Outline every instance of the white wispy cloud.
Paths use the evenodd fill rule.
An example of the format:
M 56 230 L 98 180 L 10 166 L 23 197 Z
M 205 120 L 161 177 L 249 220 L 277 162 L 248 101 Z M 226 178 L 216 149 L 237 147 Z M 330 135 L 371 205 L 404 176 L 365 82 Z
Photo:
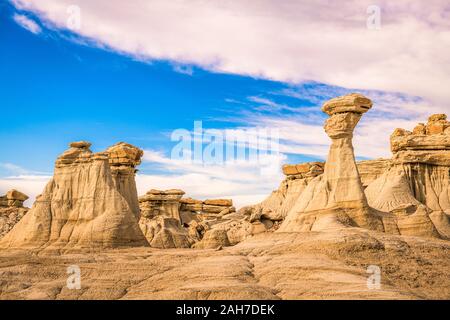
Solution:
M 306 100 L 315 105 L 306 108 L 302 107 L 296 108 L 290 114 L 274 112 L 268 114 L 259 112 L 262 107 L 257 103 L 252 112 L 246 112 L 242 121 L 250 126 L 259 126 L 277 128 L 280 134 L 280 151 L 288 154 L 307 155 L 325 159 L 328 152 L 330 141 L 323 128 L 323 124 L 326 117 L 321 111 L 321 104 L 330 98 L 351 92 L 347 89 L 331 87 L 327 91 L 325 86 L 320 85 L 316 87 L 298 89 L 292 88 L 269 94 L 270 97 L 287 96 L 298 99 Z M 423 99 L 400 94 L 362 90 L 361 92 L 371 98 L 374 104 L 372 109 L 364 116 L 355 131 L 354 142 L 356 156 L 360 158 L 391 158 L 390 145 L 390 136 L 396 128 L 403 128 L 412 130 L 418 122 L 426 122 L 428 117 L 434 113 L 446 113 L 447 109 L 433 105 Z M 256 102 L 263 102 L 269 107 L 279 105 L 267 98 L 259 98 Z M 255 102 L 254 97 L 249 97 L 249 100 Z M 291 110 L 285 106 L 281 106 L 286 110 Z
M 104 0 L 93 1 L 79 0 L 75 3 L 81 8 L 81 28 L 75 31 L 78 35 L 88 38 L 91 43 L 142 59 L 164 59 L 183 64 L 194 64 L 209 70 L 255 76 L 287 82 L 310 80 L 345 87 L 399 92 L 423 97 L 437 103 L 447 102 L 450 97 L 448 87 L 450 75 L 450 10 L 448 1 L 440 0 L 421 2 L 413 0 L 398 1 L 380 0 L 376 2 L 381 10 L 381 29 L 373 30 L 367 28 L 368 13 L 367 8 L 374 3 L 370 0 L 330 1 L 326 0 L 302 1 L 287 0 L 282 2 L 273 0 L 251 1 L 192 1 L 138 0 L 131 2 Z M 11 0 L 19 9 L 31 11 L 39 15 L 45 23 L 56 28 L 66 29 L 70 15 L 66 9 L 74 2 L 70 0 Z
M 16 23 L 27 30 L 35 34 L 37 34 L 41 33 L 42 30 L 40 26 L 33 20 L 24 15 L 18 14 L 14 14 L 13 18 Z
M 31 170 L 24 168 L 21 166 L 12 163 L 4 162 L 0 162 L 0 168 L 4 171 L 9 175 L 19 175 L 23 176 L 38 175 L 48 175 L 48 173 L 39 171 Z

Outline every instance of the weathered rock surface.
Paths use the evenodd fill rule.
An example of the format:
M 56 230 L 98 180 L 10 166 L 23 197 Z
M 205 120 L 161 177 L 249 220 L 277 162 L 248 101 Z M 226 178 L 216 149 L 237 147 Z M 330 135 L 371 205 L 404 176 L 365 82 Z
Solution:
M 54 176 L 48 184 L 43 192 L 36 200 L 32 208 L 20 221 L 0 242 L 0 248 L 23 248 L 55 250 L 59 251 L 84 250 L 95 250 L 107 248 L 138 246 L 147 246 L 148 244 L 138 225 L 136 218 L 127 201 L 116 188 L 110 168 L 108 153 L 99 153 L 95 154 L 90 151 L 90 143 L 84 142 L 71 143 L 71 148 L 62 154 L 56 161 Z
M 197 244 L 193 247 L 200 248 L 210 248 L 214 242 L 213 237 L 221 235 L 217 240 L 218 246 L 229 246 L 230 242 L 228 239 L 224 240 L 225 237 L 221 231 L 215 231 L 214 226 L 225 221 L 228 222 L 233 219 L 222 219 L 225 216 L 236 212 L 231 199 L 210 199 L 203 201 L 190 198 L 182 198 L 185 192 L 181 190 L 175 189 L 166 191 L 156 190 L 151 190 L 145 195 L 140 198 L 141 215 L 140 226 L 145 235 L 152 247 L 163 248 L 186 248 L 190 247 L 195 243 L 204 240 L 201 244 Z M 228 230 L 225 224 L 222 224 L 220 230 L 225 230 L 225 236 Z
M 148 218 L 142 217 L 139 223 L 141 229 L 149 242 L 151 247 L 163 249 L 174 248 L 190 248 L 195 241 L 195 239 L 190 236 L 188 230 L 182 227 L 179 220 L 162 216 L 157 216 L 149 220 Z
M 139 223 L 141 229 L 152 247 L 164 249 L 171 248 L 190 248 L 196 239 L 190 236 L 188 229 L 183 227 L 180 214 L 181 199 L 185 193 L 181 190 L 177 189 L 165 190 L 166 191 L 152 189 L 139 199 L 141 211 L 141 217 Z
M 180 208 L 181 204 L 180 201 L 184 194 L 184 191 L 176 189 L 163 191 L 159 190 L 152 189 L 143 196 L 139 197 L 140 208 L 142 216 L 148 219 L 159 216 L 176 219 L 181 222 L 180 215 Z
M 361 181 L 364 188 L 365 188 L 371 183 L 375 180 L 382 176 L 390 167 L 392 161 L 389 159 L 378 159 L 376 160 L 370 160 L 358 161 L 357 164 L 358 171 L 360 175 Z
M 372 102 L 367 98 L 358 94 L 352 94 L 336 98 L 325 103 L 322 109 L 331 117 L 325 122 L 325 130 L 332 142 L 323 174 L 313 179 L 307 186 L 289 213 L 278 231 L 284 232 L 316 230 L 326 228 L 329 223 L 333 226 L 344 224 L 379 230 L 383 228 L 380 217 L 372 213 L 368 205 L 355 160 L 352 142 L 353 132 L 363 113 L 367 112 L 372 106 Z
M 139 219 L 140 215 L 140 211 L 137 191 L 135 179 L 135 175 L 137 170 L 136 167 L 141 164 L 141 159 L 143 155 L 143 151 L 140 149 L 128 143 L 121 142 L 105 150 L 109 158 L 109 162 L 114 183 L 119 192 L 127 201 L 136 218 Z

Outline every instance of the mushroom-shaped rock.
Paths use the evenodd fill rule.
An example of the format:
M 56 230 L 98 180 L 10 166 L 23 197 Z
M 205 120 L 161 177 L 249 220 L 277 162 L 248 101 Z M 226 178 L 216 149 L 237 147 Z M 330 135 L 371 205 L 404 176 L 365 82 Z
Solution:
M 14 189 L 8 191 L 6 195 L 7 199 L 10 200 L 14 200 L 25 201 L 29 199 L 29 197 L 23 193 L 18 191 Z
M 310 182 L 288 214 L 279 231 L 284 232 L 317 230 L 317 228 L 327 228 L 326 224 L 335 226 L 339 220 L 344 222 L 372 229 L 382 230 L 381 220 L 371 214 L 362 185 L 361 180 L 356 164 L 352 142 L 353 132 L 362 115 L 372 107 L 372 101 L 361 94 L 351 94 L 329 100 L 323 106 L 322 110 L 330 116 L 325 123 L 325 130 L 332 142 L 323 174 L 318 176 Z

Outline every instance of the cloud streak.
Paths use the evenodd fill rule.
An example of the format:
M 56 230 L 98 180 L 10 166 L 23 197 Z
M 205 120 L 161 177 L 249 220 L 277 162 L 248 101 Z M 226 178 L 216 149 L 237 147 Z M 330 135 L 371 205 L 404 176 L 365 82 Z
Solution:
M 24 15 L 16 14 L 14 14 L 13 18 L 15 22 L 25 29 L 33 33 L 33 34 L 37 34 L 41 33 L 42 29 L 41 28 L 36 22 Z

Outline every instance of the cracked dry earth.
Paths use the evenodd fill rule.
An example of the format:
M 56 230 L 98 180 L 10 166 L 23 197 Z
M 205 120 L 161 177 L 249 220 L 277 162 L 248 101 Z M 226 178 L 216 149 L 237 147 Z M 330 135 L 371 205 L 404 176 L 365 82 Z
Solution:
M 113 250 L 92 254 L 70 254 L 49 256 L 40 253 L 0 251 L 0 299 L 312 299 L 450 299 L 450 246 L 449 241 L 389 235 L 356 228 L 348 228 L 332 232 L 282 233 L 265 233 L 247 240 L 234 247 L 217 250 L 176 249 L 166 250 L 143 248 Z M 66 285 L 67 269 L 71 265 L 78 265 L 81 270 L 81 290 L 69 290 Z M 367 289 L 368 265 L 378 265 L 381 269 L 381 290 L 371 290 Z

